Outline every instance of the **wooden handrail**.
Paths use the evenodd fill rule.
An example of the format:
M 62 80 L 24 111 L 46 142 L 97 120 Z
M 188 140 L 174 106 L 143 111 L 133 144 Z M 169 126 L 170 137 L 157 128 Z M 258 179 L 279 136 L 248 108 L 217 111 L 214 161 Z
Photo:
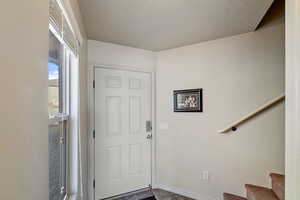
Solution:
M 283 94 L 278 97 L 270 101 L 257 109 L 253 112 L 245 116 L 239 120 L 235 122 L 234 122 L 227 127 L 223 129 L 218 131 L 218 133 L 225 133 L 231 130 L 234 131 L 237 129 L 237 125 L 238 126 L 252 118 L 262 112 L 276 104 L 284 100 L 285 98 L 285 94 Z

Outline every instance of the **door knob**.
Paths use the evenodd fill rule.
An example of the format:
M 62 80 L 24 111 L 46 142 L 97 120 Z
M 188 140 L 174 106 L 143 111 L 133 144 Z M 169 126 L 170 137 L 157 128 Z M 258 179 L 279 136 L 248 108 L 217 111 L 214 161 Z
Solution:
M 152 130 L 152 122 L 150 121 L 146 121 L 146 132 L 151 132 Z
M 152 134 L 148 134 L 146 138 L 148 139 L 152 139 Z

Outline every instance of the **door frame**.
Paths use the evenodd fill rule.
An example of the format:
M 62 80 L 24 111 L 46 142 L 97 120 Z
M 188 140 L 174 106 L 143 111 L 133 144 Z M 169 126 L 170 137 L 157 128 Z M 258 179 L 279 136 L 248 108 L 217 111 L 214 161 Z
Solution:
M 300 173 L 299 169 L 300 165 L 300 138 L 299 134 L 300 128 L 299 124 L 300 120 L 300 114 L 299 116 L 300 108 L 300 72 L 299 68 L 300 60 L 299 54 L 300 46 L 300 41 L 299 37 L 300 31 L 300 14 L 299 10 L 300 8 L 300 4 L 298 0 L 289 0 L 285 2 L 286 13 L 285 11 L 285 34 L 286 38 L 285 43 L 285 56 L 286 72 L 285 76 L 286 84 L 286 108 L 285 106 L 286 114 L 285 126 L 286 140 L 286 149 L 285 156 L 286 154 L 285 169 L 285 199 L 292 200 L 298 200 L 300 197 L 299 185 L 300 183 L 299 176 L 300 178 Z
M 89 66 L 87 76 L 88 74 L 88 113 L 89 111 L 88 118 L 88 127 L 89 125 L 88 132 L 88 200 L 99 200 L 95 198 L 95 190 L 93 186 L 95 178 L 95 142 L 93 137 L 93 133 L 95 129 L 95 117 L 94 113 L 95 101 L 95 95 L 93 86 L 95 78 L 95 69 L 98 68 L 116 70 L 131 71 L 135 72 L 146 73 L 150 75 L 151 87 L 151 109 L 152 131 L 151 158 L 151 187 L 156 183 L 156 171 L 157 173 L 156 166 L 156 144 L 157 140 L 156 133 L 156 96 L 155 98 L 156 90 L 156 83 L 155 85 L 156 76 L 155 71 L 151 70 L 142 70 L 136 67 L 125 66 L 104 64 L 94 63 L 90 63 Z

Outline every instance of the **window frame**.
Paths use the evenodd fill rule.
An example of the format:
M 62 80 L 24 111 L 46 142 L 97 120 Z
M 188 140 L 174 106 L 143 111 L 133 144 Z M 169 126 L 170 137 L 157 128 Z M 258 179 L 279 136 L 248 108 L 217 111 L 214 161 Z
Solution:
M 75 59 L 79 59 L 72 51 L 57 32 L 51 24 L 49 24 L 49 30 L 61 44 L 63 49 L 62 50 L 62 58 L 59 74 L 59 112 L 54 114 L 49 114 L 48 119 L 48 124 L 50 125 L 52 124 L 63 123 L 62 127 L 63 131 L 62 135 L 59 140 L 60 148 L 60 160 L 61 164 L 60 175 L 60 194 L 64 195 L 63 199 L 67 199 L 69 195 L 68 181 L 69 169 L 68 171 L 69 163 L 69 146 L 70 128 L 71 112 L 70 114 L 71 108 L 71 86 L 70 88 L 71 82 L 71 69 L 72 65 L 71 58 L 73 55 Z
M 55 10 L 49 16 L 49 28 L 64 47 L 64 51 L 69 52 L 64 54 L 64 65 L 69 64 L 69 73 L 68 82 L 64 82 L 66 88 L 68 88 L 69 94 L 62 99 L 67 100 L 68 106 L 66 106 L 68 112 L 61 114 L 57 114 L 49 117 L 49 121 L 67 121 L 68 135 L 66 135 L 66 157 L 67 161 L 66 166 L 66 181 L 65 190 L 66 192 L 65 199 L 73 199 L 79 197 L 82 191 L 81 174 L 81 165 L 77 162 L 81 162 L 80 153 L 80 88 L 79 70 L 80 62 L 80 47 L 83 42 L 83 39 L 80 27 L 73 11 L 73 9 L 69 1 L 55 0 L 51 0 L 50 3 L 56 4 Z M 57 18 L 60 22 L 62 18 L 62 24 L 57 24 L 52 20 Z

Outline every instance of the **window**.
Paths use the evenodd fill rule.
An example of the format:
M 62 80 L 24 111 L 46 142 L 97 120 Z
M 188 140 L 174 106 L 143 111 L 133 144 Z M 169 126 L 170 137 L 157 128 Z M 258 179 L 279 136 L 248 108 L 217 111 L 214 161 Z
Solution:
M 53 115 L 58 114 L 63 112 L 63 108 L 62 99 L 63 95 L 62 94 L 64 91 L 62 87 L 63 79 L 62 81 L 63 73 L 62 74 L 63 70 L 62 71 L 63 63 L 63 46 L 51 31 L 49 33 L 49 51 L 48 72 L 48 109 L 49 115 L 55 116 Z
M 61 5 L 57 0 L 51 0 L 50 3 L 49 43 L 48 78 L 48 102 L 49 124 L 48 136 L 49 142 L 48 146 L 49 152 L 49 200 L 63 200 L 66 196 L 68 192 L 67 177 L 68 172 L 67 167 L 70 168 L 70 163 L 66 162 L 72 158 L 68 154 L 68 147 L 72 145 L 69 139 L 72 132 L 76 132 L 73 127 L 78 123 L 76 120 L 71 120 L 76 110 L 77 103 L 76 99 L 71 99 L 71 95 L 76 94 L 70 91 L 76 91 L 77 86 L 76 82 L 72 81 L 76 75 L 75 73 L 78 66 L 77 49 L 78 45 L 67 19 L 63 13 Z
M 63 45 L 54 34 L 51 30 L 49 33 L 49 50 L 48 73 L 48 102 L 49 124 L 49 146 L 48 144 L 49 152 L 49 200 L 61 200 L 65 197 L 66 193 L 66 159 L 67 157 L 66 152 L 67 148 L 66 147 L 68 128 L 69 111 L 68 106 L 69 105 L 68 98 L 69 94 L 68 87 L 68 73 L 67 75 L 68 69 L 65 60 L 66 51 L 67 51 Z

